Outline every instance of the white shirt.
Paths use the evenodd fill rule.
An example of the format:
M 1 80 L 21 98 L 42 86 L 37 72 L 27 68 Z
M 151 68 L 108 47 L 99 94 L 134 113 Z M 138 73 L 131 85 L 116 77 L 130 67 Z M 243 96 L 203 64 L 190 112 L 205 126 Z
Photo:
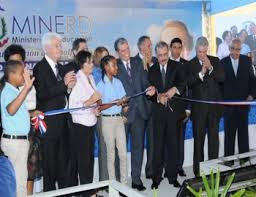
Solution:
M 235 74 L 235 76 L 237 76 L 237 72 L 239 63 L 239 59 L 234 59 L 230 56 L 232 64 L 233 70 Z
M 160 72 L 162 72 L 162 69 L 164 65 L 165 74 L 167 69 L 167 64 L 163 65 L 159 64 L 160 66 Z
M 56 64 L 58 63 L 56 63 L 46 55 L 45 56 L 45 57 L 47 61 L 52 69 L 55 75 L 56 77 L 57 75 Z
M 127 62 L 129 65 L 130 70 L 131 69 L 130 60 L 128 62 L 123 60 L 122 61 L 127 71 Z
M 221 59 L 229 55 L 230 53 L 228 44 L 224 41 L 225 42 L 223 42 L 219 45 L 217 55 L 219 58 L 220 59 Z
M 83 106 L 85 101 L 89 99 L 95 91 L 96 87 L 94 79 L 92 75 L 88 76 L 91 82 L 91 84 L 90 84 L 86 75 L 80 70 L 79 70 L 77 74 L 76 73 L 77 80 L 76 84 L 73 89 L 70 95 L 69 100 L 69 107 L 72 108 L 82 107 Z M 71 113 L 73 122 L 76 123 L 81 124 L 85 126 L 92 126 L 96 124 L 97 120 L 97 118 L 94 112 L 95 108 L 91 108 L 89 109 L 79 110 Z
M 177 62 L 180 62 L 180 58 L 179 56 L 176 60 L 171 54 L 170 59 Z

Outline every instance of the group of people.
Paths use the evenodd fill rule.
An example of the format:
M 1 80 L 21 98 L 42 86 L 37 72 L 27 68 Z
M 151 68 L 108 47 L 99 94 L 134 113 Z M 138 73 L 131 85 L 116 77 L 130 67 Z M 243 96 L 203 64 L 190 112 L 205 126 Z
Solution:
M 256 25 L 255 23 L 251 23 L 248 29 L 249 30 L 243 29 L 241 29 L 238 33 L 238 29 L 236 26 L 232 26 L 229 30 L 224 31 L 222 35 L 222 39 L 218 38 L 219 37 L 216 38 L 217 48 L 217 56 L 221 59 L 229 55 L 229 45 L 231 44 L 232 40 L 238 38 L 241 42 L 241 54 L 246 55 L 252 56 L 253 54 L 255 57 L 256 53 Z
M 180 187 L 177 176 L 186 176 L 183 166 L 184 156 L 184 138 L 187 119 L 191 118 L 193 126 L 194 146 L 194 155 L 193 168 L 195 176 L 199 176 L 200 162 L 204 160 L 204 145 L 206 133 L 208 137 L 208 159 L 216 159 L 219 155 L 219 124 L 220 118 L 224 113 L 225 135 L 225 156 L 234 154 L 236 130 L 238 134 L 238 144 L 240 153 L 249 151 L 248 126 L 248 106 L 226 106 L 196 102 L 191 103 L 184 101 L 188 97 L 193 99 L 218 101 L 223 100 L 252 100 L 255 95 L 255 78 L 251 60 L 248 56 L 240 54 L 242 44 L 239 39 L 233 39 L 229 46 L 229 55 L 220 60 L 207 54 L 209 45 L 206 37 L 198 37 L 195 46 L 196 56 L 189 61 L 181 57 L 183 46 L 182 40 L 178 37 L 173 39 L 168 43 L 160 40 L 156 45 L 154 58 L 150 37 L 144 35 L 138 39 L 138 48 L 139 52 L 135 57 L 131 57 L 129 42 L 124 38 L 118 38 L 113 45 L 118 57 L 111 56 L 105 47 L 96 47 L 94 54 L 89 52 L 86 40 L 81 38 L 74 41 L 72 48 L 74 59 L 66 65 L 59 64 L 62 50 L 61 38 L 59 34 L 51 32 L 42 35 L 42 45 L 45 55 L 33 68 L 33 75 L 24 65 L 25 57 L 20 45 L 12 45 L 5 50 L 8 55 L 4 69 L 4 78 L 5 84 L 1 93 L 1 111 L 3 131 L 1 139 L 1 148 L 13 164 L 17 181 L 17 196 L 27 196 L 26 183 L 28 175 L 27 164 L 29 147 L 28 134 L 31 128 L 30 117 L 34 117 L 44 112 L 58 109 L 84 107 L 83 109 L 43 118 L 47 126 L 47 131 L 40 136 L 40 147 L 42 155 L 43 191 L 56 190 L 56 184 L 61 188 L 93 182 L 94 162 L 94 146 L 96 133 L 99 143 L 99 180 L 117 180 L 127 185 L 127 141 L 131 138 L 131 170 L 132 188 L 142 191 L 146 189 L 141 179 L 145 135 L 147 138 L 147 162 L 145 172 L 146 178 L 152 179 L 152 189 L 157 189 L 163 178 L 163 174 L 174 187 Z M 25 105 L 25 101 L 33 85 L 36 93 L 36 110 L 28 111 Z M 97 196 L 97 190 L 82 192 L 82 196 Z M 132 96 L 145 91 L 145 95 Z

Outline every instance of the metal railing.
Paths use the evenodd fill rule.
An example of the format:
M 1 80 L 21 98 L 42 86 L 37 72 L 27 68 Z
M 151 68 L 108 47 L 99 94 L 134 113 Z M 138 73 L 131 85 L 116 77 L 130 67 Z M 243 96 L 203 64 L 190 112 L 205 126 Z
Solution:
M 119 183 L 121 182 L 114 181 L 110 180 L 112 181 L 105 181 L 87 184 L 71 187 L 57 190 L 46 192 L 35 194 L 30 197 L 52 197 L 70 194 L 74 194 L 74 193 L 86 191 L 96 189 L 105 188 L 103 187 L 108 187 L 109 193 L 109 197 L 119 197 L 119 193 L 129 197 L 145 197 L 145 196 L 132 189 L 126 185 Z

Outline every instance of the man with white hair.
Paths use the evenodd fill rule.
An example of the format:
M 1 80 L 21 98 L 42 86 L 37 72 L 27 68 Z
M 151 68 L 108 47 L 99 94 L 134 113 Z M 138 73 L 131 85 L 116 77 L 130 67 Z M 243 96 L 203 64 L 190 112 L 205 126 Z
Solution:
M 221 62 L 223 68 L 225 72 L 224 91 L 224 99 L 229 100 L 253 100 L 253 97 L 255 97 L 255 77 L 253 72 L 252 63 L 249 57 L 241 54 L 241 41 L 238 39 L 234 39 L 229 47 L 230 51 L 230 55 L 227 57 L 222 59 Z M 239 153 L 244 153 L 249 151 L 248 121 L 249 106 L 226 106 L 224 113 L 224 129 L 225 133 L 224 144 L 224 152 L 225 156 L 229 156 L 235 154 L 235 139 L 237 133 L 238 139 L 238 145 Z M 226 164 L 232 165 L 235 163 L 233 162 L 229 162 Z M 248 159 L 239 161 L 242 163 Z
M 223 69 L 220 65 L 219 58 L 207 55 L 208 47 L 209 45 L 207 39 L 204 37 L 199 37 L 196 42 L 195 51 L 196 49 L 196 56 L 188 63 L 189 67 L 189 77 L 188 84 L 191 89 L 193 99 L 208 100 L 222 100 L 222 84 L 224 81 L 224 73 Z M 191 116 L 193 128 L 194 144 L 194 157 L 193 168 L 195 176 L 199 176 L 199 163 L 204 160 L 204 145 L 206 131 L 208 138 L 208 159 L 214 159 L 218 157 L 219 145 L 219 122 L 221 117 L 222 111 L 222 107 L 218 105 L 211 105 L 200 103 L 192 103 L 191 112 Z
M 45 55 L 41 61 L 36 64 L 33 71 L 35 78 L 34 84 L 36 91 L 37 108 L 44 112 L 51 110 L 62 109 L 67 106 L 67 101 L 66 96 L 68 92 L 76 83 L 76 79 L 74 71 L 68 72 L 63 78 L 61 75 L 62 69 L 62 65 L 58 64 L 58 60 L 60 59 L 62 52 L 61 38 L 59 34 L 50 32 L 43 35 L 42 40 L 42 45 Z M 43 163 L 43 181 L 44 191 L 56 190 L 55 184 L 58 183 L 58 188 L 63 188 L 69 186 L 68 180 L 69 176 L 68 163 L 68 156 L 69 150 L 67 150 L 68 136 L 67 116 L 70 114 L 62 114 L 60 115 L 44 117 L 47 125 L 47 131 L 42 135 L 41 140 Z

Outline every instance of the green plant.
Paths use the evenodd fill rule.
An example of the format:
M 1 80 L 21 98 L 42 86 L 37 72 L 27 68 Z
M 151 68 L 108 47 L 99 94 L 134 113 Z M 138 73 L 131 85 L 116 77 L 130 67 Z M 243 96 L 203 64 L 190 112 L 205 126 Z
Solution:
M 207 179 L 205 174 L 203 172 L 202 175 L 202 179 L 207 197 L 218 197 L 219 195 L 219 188 L 220 176 L 220 172 L 218 168 L 216 175 L 215 180 L 214 182 L 214 177 L 213 170 L 211 170 L 210 175 L 210 180 L 209 180 Z M 235 173 L 233 173 L 233 174 L 229 176 L 228 180 L 221 194 L 221 197 L 226 197 L 228 191 L 234 179 L 235 175 Z M 187 186 L 187 188 L 194 196 L 198 197 L 202 197 L 202 193 L 203 191 L 201 187 L 198 192 L 189 186 Z M 240 197 L 245 193 L 245 189 L 237 191 L 234 195 L 233 193 L 232 197 Z M 209 182 L 210 181 L 210 184 Z

